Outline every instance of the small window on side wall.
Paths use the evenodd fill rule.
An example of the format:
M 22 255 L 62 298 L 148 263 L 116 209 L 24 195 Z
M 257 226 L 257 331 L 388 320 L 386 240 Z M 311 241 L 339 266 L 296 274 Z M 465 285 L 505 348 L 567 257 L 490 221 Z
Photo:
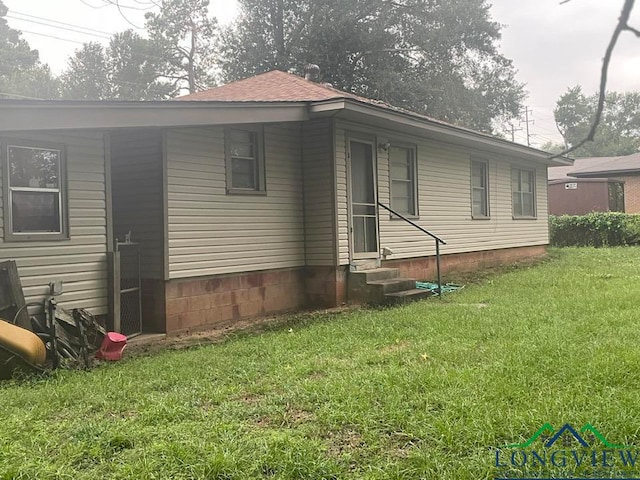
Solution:
M 226 173 L 227 189 L 228 193 L 248 194 L 265 192 L 263 141 L 261 128 L 251 128 L 240 127 L 225 129 Z
M 472 211 L 472 218 L 477 219 L 482 219 L 489 218 L 489 190 L 488 167 L 487 162 L 478 160 L 473 160 L 471 163 L 471 189 Z
M 624 201 L 624 182 L 609 182 L 608 185 L 609 211 L 614 212 L 625 212 Z
M 3 184 L 5 207 L 3 212 L 5 233 L 4 237 L 6 241 L 63 239 L 68 238 L 67 231 L 65 179 L 65 152 L 63 146 L 51 144 L 37 144 L 26 141 L 6 141 L 2 143 L 3 161 Z
M 395 211 L 403 215 L 414 216 L 418 216 L 417 187 L 416 148 L 411 146 L 391 145 L 389 148 L 389 164 L 390 172 L 391 208 Z
M 512 168 L 512 205 L 514 218 L 535 218 L 536 214 L 535 203 L 536 203 L 535 194 L 535 171 L 517 168 Z

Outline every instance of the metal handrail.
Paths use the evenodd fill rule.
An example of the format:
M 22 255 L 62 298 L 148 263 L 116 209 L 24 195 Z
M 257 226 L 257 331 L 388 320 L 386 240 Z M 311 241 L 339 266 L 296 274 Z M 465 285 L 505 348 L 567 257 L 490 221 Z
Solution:
M 435 240 L 436 259 L 437 277 L 438 291 L 438 296 L 442 297 L 441 283 L 440 260 L 440 244 L 446 245 L 445 241 L 436 235 L 430 232 L 406 217 L 380 202 L 377 202 L 377 205 L 383 208 L 404 221 L 408 223 L 422 232 L 428 235 Z

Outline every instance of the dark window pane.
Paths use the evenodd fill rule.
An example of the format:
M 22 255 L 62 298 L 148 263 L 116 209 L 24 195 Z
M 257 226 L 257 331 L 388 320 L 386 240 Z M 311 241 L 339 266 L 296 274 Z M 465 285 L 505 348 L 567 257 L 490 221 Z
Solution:
M 608 183 L 609 193 L 609 210 L 615 212 L 624 212 L 624 185 L 621 183 Z
M 257 182 L 255 166 L 255 161 L 250 159 L 246 159 L 232 158 L 231 162 L 232 166 L 231 179 L 232 177 L 232 187 L 234 188 L 257 189 Z
M 377 251 L 377 240 L 376 217 L 354 217 L 353 221 L 354 229 L 354 233 L 353 244 L 355 253 L 368 253 Z
M 391 205 L 393 209 L 400 213 L 407 214 L 415 214 L 414 201 L 413 199 L 414 195 L 414 187 L 412 182 L 406 181 L 394 180 L 392 183 L 392 194 Z
M 472 193 L 472 214 L 475 216 L 487 216 L 486 201 L 486 197 L 485 190 L 475 188 Z
M 9 162 L 10 184 L 13 187 L 48 188 L 55 189 L 59 188 L 60 154 L 60 150 L 43 149 L 27 147 L 9 146 L 7 149 Z
M 404 180 L 411 180 L 412 178 L 411 168 L 410 165 L 405 164 L 391 163 L 391 178 L 395 180 L 395 179 Z
M 354 141 L 350 142 L 351 158 L 351 182 L 353 202 L 375 204 L 375 196 L 373 170 L 373 155 L 371 145 Z
M 11 196 L 12 198 L 12 221 L 13 233 L 38 232 L 62 232 L 61 228 L 59 202 L 59 194 L 50 192 L 35 192 L 13 191 Z
M 485 187 L 485 176 L 486 178 L 485 165 L 483 164 L 474 162 L 472 168 L 472 186 L 477 187 Z
M 391 163 L 409 164 L 411 160 L 412 154 L 411 149 L 402 147 L 391 147 L 389 151 L 389 159 Z
M 253 132 L 236 130 L 230 130 L 230 152 L 232 157 L 256 158 L 255 145 L 255 133 Z
M 532 176 L 530 172 L 525 172 L 524 170 L 521 174 L 521 191 L 524 192 L 532 192 Z
M 522 193 L 522 212 L 523 216 L 534 216 L 533 195 L 532 193 Z
M 519 170 L 512 170 L 512 191 L 515 192 L 520 192 Z
M 376 207 L 377 206 L 373 205 L 353 204 L 353 215 L 360 216 L 376 216 Z
M 412 214 L 412 211 L 410 198 L 406 197 L 398 197 L 394 196 L 392 199 L 392 208 L 399 213 L 404 214 Z
M 515 216 L 522 216 L 522 205 L 520 193 L 514 192 L 512 196 L 513 208 L 513 212 Z

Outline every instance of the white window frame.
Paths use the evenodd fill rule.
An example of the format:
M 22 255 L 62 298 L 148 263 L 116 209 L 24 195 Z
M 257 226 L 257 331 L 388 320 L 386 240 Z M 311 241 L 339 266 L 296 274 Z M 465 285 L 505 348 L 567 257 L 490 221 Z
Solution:
M 471 204 L 471 213 L 472 219 L 490 219 L 490 214 L 489 191 L 490 187 L 489 176 L 489 165 L 488 161 L 481 159 L 471 159 L 470 174 Z M 474 192 L 480 189 L 483 193 L 483 202 L 484 212 L 481 214 L 474 214 Z M 481 165 L 483 169 L 483 173 L 484 187 L 478 187 L 473 184 L 473 171 L 474 165 Z
M 395 142 L 391 142 L 389 148 L 388 163 L 389 161 L 389 202 L 391 209 L 409 218 L 415 219 L 419 218 L 418 184 L 417 151 L 417 145 Z M 411 177 L 409 180 L 405 179 L 393 179 L 391 165 L 392 164 L 390 151 L 394 148 L 399 148 L 407 150 L 411 154 L 410 163 L 410 169 Z M 412 212 L 402 212 L 393 204 L 393 186 L 394 182 L 411 183 L 413 198 Z M 398 218 L 394 215 L 391 215 L 391 218 Z
M 264 156 L 264 136 L 262 126 L 250 126 L 243 125 L 239 126 L 230 126 L 225 129 L 225 156 L 227 194 L 260 195 L 266 195 L 265 165 Z M 233 187 L 232 168 L 233 158 L 241 158 L 245 160 L 253 160 L 254 164 L 255 188 Z M 254 145 L 254 157 L 236 157 L 232 156 L 231 147 L 231 131 L 238 131 L 252 134 Z
M 512 166 L 511 173 L 512 207 L 512 214 L 514 219 L 537 219 L 536 178 L 536 171 L 533 169 L 529 169 L 516 166 Z M 523 211 L 517 212 L 513 198 L 516 194 L 520 195 L 520 206 L 524 205 L 523 198 L 525 194 L 532 194 L 532 215 L 525 215 Z M 530 192 L 524 192 L 521 190 L 522 186 L 522 174 L 525 173 L 531 175 L 531 181 L 530 183 L 532 191 Z M 514 174 L 518 173 L 518 186 L 519 190 L 513 190 L 514 178 Z
M 40 142 L 23 139 L 2 139 L 0 143 L 2 164 L 2 182 L 4 206 L 3 211 L 4 241 L 31 241 L 64 240 L 69 238 L 68 219 L 66 164 L 66 150 L 64 145 L 52 142 Z M 9 149 L 13 147 L 38 150 L 49 150 L 59 152 L 58 188 L 11 187 L 10 180 Z M 54 232 L 40 232 L 36 231 L 24 232 L 13 232 L 13 192 L 28 192 L 57 193 L 60 231 Z

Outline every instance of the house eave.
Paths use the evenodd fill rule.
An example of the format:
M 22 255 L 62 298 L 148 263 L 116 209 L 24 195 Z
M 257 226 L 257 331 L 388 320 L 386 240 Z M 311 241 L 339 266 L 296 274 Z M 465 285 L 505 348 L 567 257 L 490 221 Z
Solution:
M 303 103 L 281 102 L 243 102 L 242 104 L 226 102 L 171 102 L 167 101 L 147 102 L 86 102 L 44 101 L 2 101 L 0 105 L 0 132 L 83 129 L 108 129 L 142 127 L 173 127 L 252 123 L 304 121 L 309 118 L 307 106 Z
M 462 145 L 489 153 L 502 155 L 552 166 L 573 166 L 573 160 L 567 157 L 553 158 L 549 153 L 475 131 L 449 125 L 406 112 L 390 110 L 386 107 L 363 103 L 352 99 L 344 98 L 342 99 L 314 102 L 310 105 L 310 113 L 312 117 L 319 117 L 334 114 L 343 119 L 362 122 L 385 128 L 395 128 L 405 132 L 451 144 Z
M 548 182 L 549 185 L 553 185 L 571 183 L 618 183 L 619 181 L 615 179 L 603 177 L 584 178 L 564 177 L 566 178 L 554 179 L 549 179 Z
M 631 174 L 637 175 L 640 174 L 640 169 L 636 168 L 630 169 L 623 169 L 603 171 L 593 172 L 571 172 L 566 175 L 576 178 L 605 178 Z

